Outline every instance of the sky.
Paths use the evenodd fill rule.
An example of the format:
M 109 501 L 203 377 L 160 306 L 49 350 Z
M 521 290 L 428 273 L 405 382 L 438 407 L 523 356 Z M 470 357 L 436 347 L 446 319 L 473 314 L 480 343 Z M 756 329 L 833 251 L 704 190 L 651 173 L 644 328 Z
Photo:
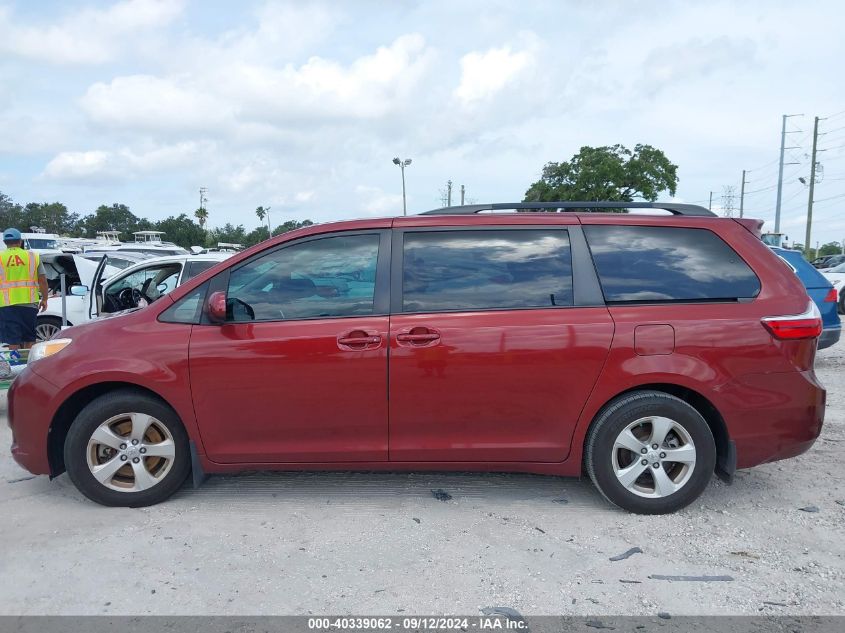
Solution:
M 102 204 L 125 203 L 137 214 L 154 220 L 197 209 L 200 187 L 206 187 L 210 226 L 229 222 L 257 227 L 256 206 L 270 207 L 274 224 L 292 219 L 321 221 L 402 213 L 401 173 L 392 158 L 413 159 L 406 171 L 408 213 L 438 208 L 448 179 L 473 202 L 519 202 L 546 162 L 567 160 L 583 146 L 652 144 L 679 166 L 678 200 L 708 205 L 712 190 L 714 211 L 730 205 L 724 188 L 734 187 L 733 206 L 738 209 L 742 170 L 747 169 L 745 215 L 766 219 L 765 230 L 773 230 L 782 114 L 802 114 L 788 119 L 781 227 L 791 241 L 804 242 L 809 174 L 814 116 L 819 116 L 818 160 L 824 173 L 817 177 L 811 244 L 845 239 L 845 2 L 740 2 L 426 0 L 422 1 L 124 0 L 116 2 L 0 0 L 0 190 L 20 203 L 62 201 L 74 212 L 86 214 Z

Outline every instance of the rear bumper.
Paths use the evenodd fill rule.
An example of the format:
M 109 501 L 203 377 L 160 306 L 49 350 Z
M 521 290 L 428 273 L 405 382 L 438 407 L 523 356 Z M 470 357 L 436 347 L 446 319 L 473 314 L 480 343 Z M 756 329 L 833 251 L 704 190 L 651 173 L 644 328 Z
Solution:
M 48 408 L 57 390 L 52 384 L 42 378 L 28 367 L 16 379 L 9 390 L 8 403 L 8 419 L 12 434 L 11 454 L 17 463 L 33 474 L 51 474 L 48 453 L 48 436 L 52 415 Z
M 841 331 L 841 327 L 825 328 L 818 339 L 818 349 L 824 349 L 837 343 L 840 339 Z
M 826 391 L 817 380 L 813 370 L 800 372 L 746 375 L 732 382 L 723 389 L 724 402 L 721 410 L 727 426 L 730 439 L 736 444 L 736 468 L 743 468 L 796 456 L 808 450 L 820 434 L 824 419 Z

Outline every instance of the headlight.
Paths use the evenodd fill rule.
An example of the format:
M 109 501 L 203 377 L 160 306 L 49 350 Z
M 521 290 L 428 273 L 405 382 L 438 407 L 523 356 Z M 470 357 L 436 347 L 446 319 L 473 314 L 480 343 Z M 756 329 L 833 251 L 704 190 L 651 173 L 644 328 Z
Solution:
M 28 364 L 44 358 L 58 353 L 69 345 L 73 339 L 65 338 L 44 341 L 36 344 L 29 351 Z

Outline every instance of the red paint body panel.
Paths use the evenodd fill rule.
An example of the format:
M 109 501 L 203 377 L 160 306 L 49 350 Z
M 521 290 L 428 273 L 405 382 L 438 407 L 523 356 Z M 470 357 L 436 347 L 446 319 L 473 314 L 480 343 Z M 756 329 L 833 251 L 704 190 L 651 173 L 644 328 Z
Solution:
M 255 462 L 387 461 L 388 417 L 386 393 L 388 317 L 322 319 L 301 321 L 227 324 L 222 326 L 194 326 L 191 338 L 190 375 L 196 415 L 202 421 L 201 434 L 209 459 L 224 463 Z M 356 330 L 380 337 L 380 342 L 363 350 L 342 349 L 337 339 Z
M 391 316 L 390 395 L 390 461 L 563 461 L 568 453 L 571 436 L 581 410 L 602 369 L 613 334 L 613 324 L 605 307 L 398 315 Z M 402 344 L 396 336 L 417 327 L 427 327 L 439 331 L 441 339 L 424 345 Z
M 191 437 L 198 435 L 188 379 L 188 348 L 191 325 L 160 323 L 155 319 L 159 310 L 152 308 L 101 320 L 64 330 L 62 334 L 74 340 L 62 353 L 45 358 L 27 367 L 14 382 L 10 391 L 9 417 L 18 451 L 32 455 L 42 473 L 48 470 L 46 440 L 47 432 L 62 403 L 82 389 L 103 383 L 122 383 L 148 389 L 166 400 L 177 412 Z M 156 304 L 163 311 L 172 303 L 166 296 Z
M 206 473 L 248 469 L 338 469 L 503 470 L 568 475 L 580 475 L 584 440 L 591 422 L 607 402 L 623 392 L 646 385 L 670 384 L 695 391 L 715 406 L 736 446 L 739 468 L 791 456 L 806 450 L 820 432 L 826 395 L 812 371 L 816 341 L 776 341 L 759 321 L 762 317 L 802 313 L 808 300 L 801 282 L 746 228 L 729 219 L 601 214 L 524 213 L 515 215 L 429 216 L 355 221 L 312 226 L 271 239 L 210 269 L 145 309 L 66 330 L 73 343 L 57 355 L 36 362 L 15 380 L 8 399 L 14 458 L 34 474 L 50 473 L 47 436 L 61 405 L 80 390 L 104 383 L 127 383 L 151 390 L 171 405 L 183 421 Z M 164 309 L 215 275 L 266 248 L 309 235 L 360 229 L 433 226 L 576 225 L 580 222 L 694 227 L 712 230 L 736 250 L 761 279 L 761 291 L 754 300 L 743 303 L 647 305 L 402 315 L 212 326 L 161 323 L 156 319 Z M 355 330 L 382 337 L 378 346 L 362 350 L 344 348 L 337 338 Z M 395 338 L 416 326 L 439 331 L 441 339 L 414 347 Z M 666 329 L 674 331 L 671 354 Z
M 635 327 L 634 335 L 635 343 L 635 351 L 637 355 L 644 356 L 673 354 L 675 346 L 674 330 L 671 325 L 665 324 L 650 324 L 648 325 L 639 325 Z

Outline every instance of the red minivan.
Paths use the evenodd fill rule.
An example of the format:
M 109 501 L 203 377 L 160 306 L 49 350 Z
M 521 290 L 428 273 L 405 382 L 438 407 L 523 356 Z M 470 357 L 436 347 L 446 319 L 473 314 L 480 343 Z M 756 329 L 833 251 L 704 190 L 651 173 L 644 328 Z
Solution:
M 251 470 L 439 470 L 527 472 L 590 477 L 607 500 L 636 513 L 666 513 L 683 507 L 700 495 L 714 472 L 729 480 L 735 470 L 800 454 L 813 444 L 824 422 L 825 394 L 812 369 L 822 320 L 795 274 L 759 240 L 759 221 L 719 218 L 701 207 L 670 203 L 551 202 L 452 207 L 409 217 L 349 221 L 311 226 L 273 238 L 219 264 L 142 309 L 65 330 L 57 339 L 38 344 L 8 395 L 13 457 L 31 473 L 57 476 L 65 471 L 86 497 L 109 506 L 144 506 L 169 498 L 192 473 L 196 484 L 207 474 Z

